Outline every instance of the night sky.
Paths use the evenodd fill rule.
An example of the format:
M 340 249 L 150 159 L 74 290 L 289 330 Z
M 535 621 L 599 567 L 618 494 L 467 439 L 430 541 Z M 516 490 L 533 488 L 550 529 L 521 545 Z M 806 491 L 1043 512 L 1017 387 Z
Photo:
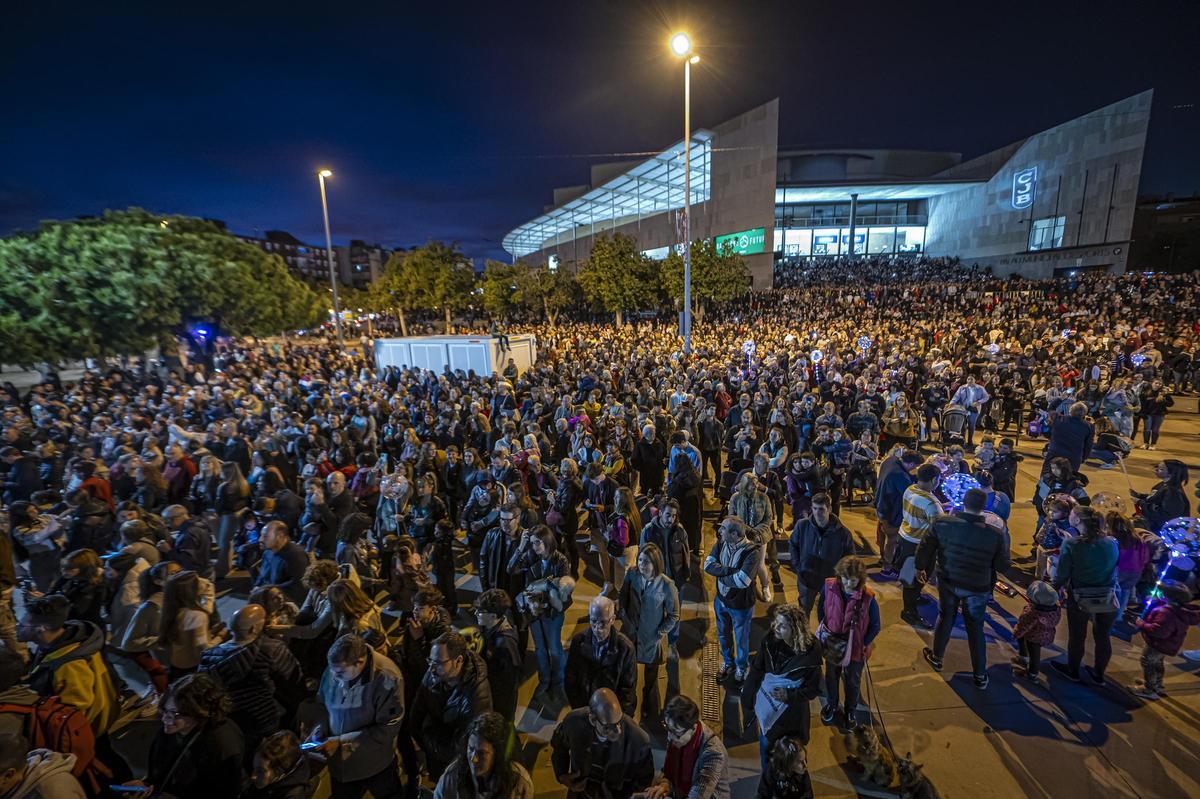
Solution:
M 1150 87 L 1156 90 L 1142 192 L 1200 192 L 1200 87 L 1194 49 L 1200 16 L 1195 2 L 1111 3 L 756 2 L 463 2 L 122 3 L 27 2 L 6 10 L 4 43 L 0 50 L 0 234 L 36 227 L 37 222 L 129 206 L 222 219 L 237 233 L 282 229 L 315 243 L 323 237 L 315 170 L 331 167 L 330 200 L 335 242 L 354 238 L 405 247 L 433 238 L 457 242 L 468 255 L 509 259 L 499 244 L 507 231 L 542 211 L 556 187 L 587 182 L 590 162 L 661 148 L 682 137 L 682 68 L 667 52 L 667 35 L 679 26 L 691 29 L 703 60 L 693 73 L 693 126 L 711 126 L 778 95 L 781 100 L 780 146 L 837 145 L 947 149 L 977 155 Z

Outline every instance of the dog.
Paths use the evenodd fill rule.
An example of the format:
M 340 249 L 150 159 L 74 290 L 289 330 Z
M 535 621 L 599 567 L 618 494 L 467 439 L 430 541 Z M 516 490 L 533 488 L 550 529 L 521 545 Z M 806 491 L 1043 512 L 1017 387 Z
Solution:
M 923 774 L 921 770 L 923 766 L 913 761 L 911 751 L 906 756 L 898 761 L 897 766 L 900 787 L 898 792 L 901 799 L 940 799 L 940 794 L 934 786 L 927 775 Z
M 882 744 L 874 730 L 870 727 L 860 726 L 845 735 L 845 744 L 850 752 L 850 756 L 862 769 L 867 780 L 878 786 L 888 788 L 898 780 L 898 774 L 895 756 Z

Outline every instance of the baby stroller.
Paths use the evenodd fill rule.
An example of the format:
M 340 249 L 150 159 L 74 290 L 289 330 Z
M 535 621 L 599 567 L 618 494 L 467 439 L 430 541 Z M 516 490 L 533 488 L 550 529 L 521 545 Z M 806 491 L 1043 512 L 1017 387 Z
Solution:
M 965 444 L 968 425 L 968 412 L 963 406 L 951 404 L 945 407 L 940 417 L 940 429 L 941 443 L 943 447 L 957 444 L 961 446 Z

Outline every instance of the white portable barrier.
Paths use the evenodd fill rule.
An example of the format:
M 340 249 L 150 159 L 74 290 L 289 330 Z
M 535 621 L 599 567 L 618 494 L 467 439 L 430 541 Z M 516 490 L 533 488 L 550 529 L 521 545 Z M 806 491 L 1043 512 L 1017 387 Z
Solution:
M 508 336 L 508 351 L 501 351 L 498 337 L 482 336 L 425 336 L 379 339 L 374 341 L 374 352 L 377 368 L 381 371 L 388 366 L 425 369 L 441 374 L 448 366 L 450 370 L 474 371 L 478 375 L 490 375 L 504 370 L 509 358 L 513 359 L 520 372 L 525 373 L 536 361 L 536 339 L 531 333 Z

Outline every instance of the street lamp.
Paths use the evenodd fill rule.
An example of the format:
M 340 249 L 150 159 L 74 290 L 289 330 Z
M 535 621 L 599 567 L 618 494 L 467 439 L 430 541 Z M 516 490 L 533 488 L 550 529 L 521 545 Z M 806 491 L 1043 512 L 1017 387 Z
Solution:
M 322 169 L 317 173 L 319 181 L 324 221 L 324 226 L 327 249 L 328 267 L 331 284 L 335 327 L 339 347 L 344 347 L 344 343 L 341 322 L 337 282 L 334 266 L 327 199 L 325 184 L 325 179 L 332 176 L 332 172 L 328 169 Z
M 691 65 L 699 62 L 699 56 L 694 54 L 690 37 L 686 33 L 678 32 L 671 37 L 669 44 L 673 54 L 684 59 L 684 173 L 685 181 L 684 204 L 684 231 L 683 240 L 684 277 L 683 317 L 682 322 L 685 354 L 691 355 L 691 324 L 692 320 L 691 297 L 690 253 L 691 240 L 690 231 L 690 78 Z

